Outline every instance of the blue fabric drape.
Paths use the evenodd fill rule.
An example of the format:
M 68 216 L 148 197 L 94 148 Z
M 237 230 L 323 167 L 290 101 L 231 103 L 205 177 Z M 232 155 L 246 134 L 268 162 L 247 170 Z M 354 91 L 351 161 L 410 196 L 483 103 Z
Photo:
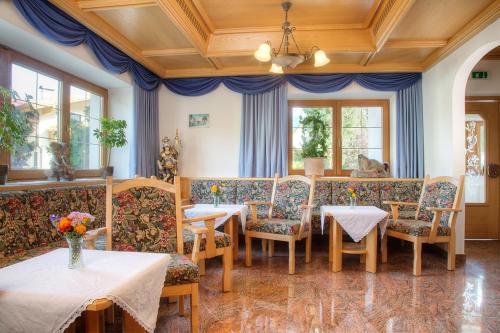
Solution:
M 113 46 L 67 14 L 46 0 L 13 0 L 14 4 L 18 10 L 33 27 L 50 39 L 61 44 L 68 46 L 75 46 L 85 43 L 92 51 L 101 64 L 107 69 L 114 73 L 120 74 L 129 71 L 131 74 L 135 83 L 145 90 L 151 90 L 156 89 L 161 82 L 160 78 L 132 59 L 120 50 Z
M 282 175 L 287 175 L 288 119 L 287 94 L 287 86 L 283 84 L 270 91 L 259 94 L 243 94 L 241 126 L 239 173 L 239 177 L 273 177 L 276 172 Z
M 148 91 L 142 88 L 138 85 L 134 83 L 134 133 L 136 145 L 134 151 L 135 173 L 132 169 L 132 174 L 148 177 L 156 174 L 156 162 L 160 151 L 159 138 L 159 121 L 158 94 L 157 90 Z
M 408 178 L 420 178 L 424 177 L 424 157 L 423 116 L 422 89 L 421 79 L 415 84 L 397 92 L 397 139 L 398 143 L 397 152 L 397 171 L 399 177 Z

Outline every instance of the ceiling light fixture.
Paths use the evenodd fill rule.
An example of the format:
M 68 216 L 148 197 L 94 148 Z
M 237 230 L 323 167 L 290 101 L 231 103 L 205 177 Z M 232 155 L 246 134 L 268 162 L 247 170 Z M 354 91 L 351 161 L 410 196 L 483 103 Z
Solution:
M 298 65 L 310 59 L 314 54 L 314 67 L 320 67 L 329 63 L 330 61 L 325 52 L 321 50 L 316 46 L 312 47 L 311 51 L 301 52 L 294 38 L 293 33 L 295 29 L 288 20 L 288 12 L 292 4 L 293 3 L 287 1 L 282 3 L 282 7 L 285 12 L 285 20 L 282 25 L 283 33 L 282 39 L 278 50 L 271 47 L 271 42 L 267 41 L 259 46 L 254 55 L 256 59 L 262 62 L 267 62 L 271 61 L 272 65 L 271 64 L 270 72 L 279 74 L 283 73 L 283 68 L 294 68 Z M 296 53 L 289 52 L 289 38 L 291 38 L 296 49 Z

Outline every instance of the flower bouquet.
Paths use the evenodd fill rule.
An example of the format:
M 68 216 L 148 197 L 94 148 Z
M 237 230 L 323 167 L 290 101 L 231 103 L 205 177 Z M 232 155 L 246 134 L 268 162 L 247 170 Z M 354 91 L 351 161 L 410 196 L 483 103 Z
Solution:
M 357 202 L 357 191 L 356 189 L 352 187 L 348 187 L 347 190 L 349 196 L 350 202 L 350 207 L 353 208 L 356 206 Z
M 69 262 L 68 267 L 72 269 L 83 267 L 82 249 L 83 237 L 87 230 L 87 225 L 94 221 L 95 217 L 87 213 L 77 212 L 72 212 L 66 216 L 51 215 L 50 220 L 53 225 L 65 236 L 69 249 Z
M 220 186 L 216 184 L 212 184 L 210 188 L 213 198 L 214 207 L 218 207 L 220 203 L 220 198 L 222 194 L 222 188 L 226 187 L 224 186 L 226 185 L 222 184 Z

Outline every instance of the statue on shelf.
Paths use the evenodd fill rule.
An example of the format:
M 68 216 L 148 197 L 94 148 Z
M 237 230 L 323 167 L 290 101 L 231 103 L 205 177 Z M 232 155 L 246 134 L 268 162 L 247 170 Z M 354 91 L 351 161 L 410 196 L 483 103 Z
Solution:
M 163 145 L 160 152 L 160 157 L 157 161 L 158 171 L 159 177 L 160 179 L 169 183 L 174 183 L 174 178 L 178 173 L 178 159 L 181 147 L 181 144 L 179 136 L 178 130 L 176 130 L 176 135 L 173 142 L 167 137 L 164 137 L 162 140 Z
M 51 142 L 49 146 L 49 151 L 52 155 L 50 165 L 49 178 L 53 179 L 55 178 L 58 182 L 62 178 L 69 181 L 74 180 L 74 169 L 71 165 L 69 161 L 69 146 L 64 143 L 55 142 Z
M 390 177 L 389 163 L 383 163 L 383 164 L 376 160 L 367 158 L 364 154 L 358 154 L 358 169 L 354 169 L 351 174 L 351 177 L 364 178 L 385 178 Z

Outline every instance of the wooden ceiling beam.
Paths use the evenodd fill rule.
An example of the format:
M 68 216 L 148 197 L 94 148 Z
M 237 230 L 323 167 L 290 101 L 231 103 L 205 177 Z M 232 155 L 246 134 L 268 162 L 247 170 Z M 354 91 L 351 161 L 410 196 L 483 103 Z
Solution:
M 175 49 L 159 49 L 143 50 L 141 54 L 145 57 L 165 57 L 172 56 L 193 55 L 198 55 L 199 53 L 197 49 L 193 48 L 179 48 Z
M 185 36 L 193 45 L 198 50 L 201 55 L 205 56 L 207 51 L 209 37 L 211 32 L 209 28 L 190 0 L 157 0 L 157 3 L 161 9 L 170 19 L 174 24 Z
M 214 69 L 219 70 L 223 69 L 223 65 L 221 61 L 220 60 L 216 58 L 212 58 L 208 57 L 207 59 L 210 63 Z
M 447 45 L 447 40 L 389 40 L 385 43 L 384 48 L 389 49 L 398 49 L 419 48 L 438 48 L 443 47 Z
M 312 74 L 325 73 L 347 73 L 370 72 L 421 72 L 423 68 L 421 64 L 417 63 L 388 63 L 384 64 L 380 64 L 364 66 L 353 64 L 333 64 L 318 68 L 303 65 L 293 69 L 287 69 L 286 73 L 304 74 L 308 73 Z M 166 70 L 163 77 L 170 78 L 192 77 L 211 76 L 246 75 L 262 75 L 269 74 L 269 66 L 264 66 L 230 67 L 225 67 L 221 69 L 209 68 L 177 69 L 179 70 Z
M 164 68 L 156 62 L 143 56 L 142 54 L 142 50 L 121 34 L 112 26 L 97 15 L 95 13 L 83 11 L 74 0 L 51 0 L 49 1 L 84 25 L 98 35 L 147 68 L 156 74 L 160 76 L 164 73 Z
M 424 69 L 428 69 L 446 57 L 471 38 L 476 34 L 485 28 L 500 17 L 500 0 L 496 0 L 482 11 L 462 28 L 452 37 L 448 41 L 446 46 L 435 51 L 426 58 L 423 63 Z
M 77 2 L 79 7 L 80 8 L 85 11 L 91 11 L 106 10 L 123 8 L 136 7 L 144 7 L 155 6 L 157 5 L 156 0 L 81 0 Z

